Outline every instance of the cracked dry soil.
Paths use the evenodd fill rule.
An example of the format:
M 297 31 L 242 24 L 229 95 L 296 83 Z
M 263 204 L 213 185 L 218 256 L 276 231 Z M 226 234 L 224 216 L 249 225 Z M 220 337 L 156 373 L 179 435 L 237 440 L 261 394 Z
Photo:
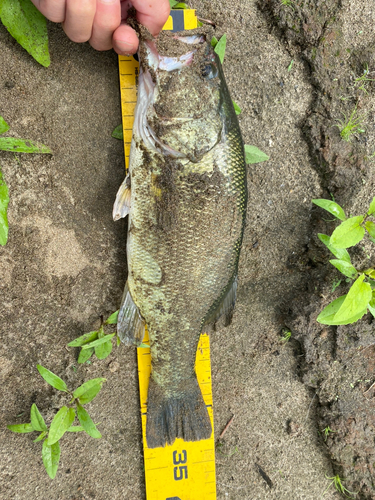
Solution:
M 359 500 L 374 500 L 374 395 L 370 387 L 374 380 L 375 351 L 372 319 L 368 315 L 356 325 L 325 328 L 314 321 L 325 305 L 347 289 L 344 282 L 332 293 L 332 284 L 339 274 L 328 262 L 330 257 L 316 236 L 318 232 L 329 234 L 335 226 L 320 209 L 311 205 L 312 198 L 333 196 L 351 215 L 364 211 L 374 194 L 374 82 L 368 81 L 363 91 L 356 81 L 367 66 L 375 79 L 374 33 L 375 7 L 371 1 L 299 0 L 282 3 L 278 0 L 191 2 L 201 17 L 215 20 L 219 32 L 227 32 L 228 42 L 224 70 L 232 96 L 241 108 L 240 123 L 245 142 L 256 145 L 271 156 L 269 162 L 248 166 L 249 201 L 246 230 L 240 264 L 238 301 L 231 326 L 212 332 L 212 373 L 215 410 L 215 435 L 217 439 L 233 413 L 235 418 L 217 447 L 217 499 L 280 500 L 319 500 L 341 498 L 326 478 L 338 474 Z M 0 500 L 34 500 L 145 499 L 135 350 L 115 348 L 108 359 L 77 367 L 77 352 L 65 347 L 69 341 L 98 326 L 98 318 L 117 309 L 126 277 L 125 222 L 111 222 L 112 203 L 123 176 L 123 146 L 110 135 L 121 119 L 116 54 L 95 52 L 86 44 L 78 45 L 67 40 L 60 26 L 49 24 L 51 68 L 40 68 L 0 25 L 0 114 L 9 122 L 12 135 L 41 141 L 52 148 L 53 156 L 0 154 L 1 167 L 10 190 L 10 237 L 7 246 L 0 249 L 0 335 L 1 420 L 0 425 Z M 58 394 L 41 380 L 35 366 L 38 362 L 53 370 L 73 388 L 89 378 L 103 376 L 108 379 L 99 396 L 88 406 L 95 422 L 101 422 L 102 440 L 95 440 L 79 434 L 63 437 L 60 468 L 54 481 L 49 480 L 41 464 L 40 443 L 33 444 L 31 435 L 15 435 L 6 430 L 6 424 L 26 421 L 33 401 L 49 421 L 63 402 Z M 336 123 L 356 107 L 365 132 L 342 142 Z M 374 266 L 373 248 L 367 243 L 351 253 L 357 262 Z M 292 331 L 292 338 L 287 344 L 279 339 L 284 327 Z M 328 426 L 333 430 L 325 441 L 322 430 Z

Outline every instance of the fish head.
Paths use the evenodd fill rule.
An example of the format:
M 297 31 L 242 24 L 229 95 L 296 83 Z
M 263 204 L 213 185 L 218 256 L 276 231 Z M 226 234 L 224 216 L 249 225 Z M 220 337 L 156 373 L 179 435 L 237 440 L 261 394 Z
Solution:
M 185 35 L 162 34 L 162 43 L 158 40 L 141 40 L 139 53 L 141 66 L 139 105 L 142 109 L 142 119 L 138 120 L 138 131 L 142 138 L 147 140 L 146 145 L 164 154 L 197 162 L 221 140 L 224 120 L 222 114 L 222 91 L 221 87 L 222 73 L 219 59 L 204 34 Z

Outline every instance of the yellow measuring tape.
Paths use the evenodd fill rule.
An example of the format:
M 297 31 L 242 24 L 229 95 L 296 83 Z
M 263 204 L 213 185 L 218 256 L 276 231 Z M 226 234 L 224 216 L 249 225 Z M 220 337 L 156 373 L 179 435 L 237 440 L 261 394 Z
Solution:
M 209 439 L 196 442 L 185 442 L 181 439 L 177 439 L 172 445 L 168 445 L 164 448 L 148 449 L 146 439 L 147 403 L 147 395 L 151 366 L 150 348 L 138 348 L 138 366 L 142 423 L 147 500 L 216 500 L 215 459 L 214 432 Z M 137 89 L 139 69 L 138 63 L 133 57 L 119 56 L 119 65 L 124 142 L 126 170 L 129 166 L 129 158 L 135 107 L 137 96 Z M 196 374 L 211 421 L 213 430 L 213 412 L 209 336 L 202 333 L 199 342 L 196 355 Z M 180 31 L 197 28 L 197 21 L 195 10 L 173 10 L 162 30 Z M 147 329 L 144 342 L 149 342 Z

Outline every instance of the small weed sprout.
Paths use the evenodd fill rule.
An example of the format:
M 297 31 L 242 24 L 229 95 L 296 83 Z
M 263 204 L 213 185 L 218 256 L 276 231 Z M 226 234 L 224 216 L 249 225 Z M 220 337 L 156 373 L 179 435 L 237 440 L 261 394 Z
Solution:
M 286 343 L 287 342 L 291 339 L 291 335 L 292 335 L 290 330 L 284 330 L 282 336 L 281 340 Z
M 366 131 L 362 128 L 363 117 L 355 116 L 357 112 L 357 107 L 356 105 L 350 116 L 348 120 L 346 116 L 343 112 L 345 120 L 336 119 L 338 123 L 334 125 L 339 128 L 341 137 L 344 141 L 349 142 L 353 134 L 359 133 L 363 133 Z
M 375 244 L 375 222 L 369 219 L 375 217 L 375 196 L 371 202 L 368 210 L 365 214 L 348 218 L 340 205 L 333 201 L 324 199 L 317 199 L 311 200 L 314 204 L 324 209 L 342 222 L 333 232 L 332 235 L 318 234 L 320 240 L 336 258 L 329 261 L 333 266 L 345 276 L 345 281 L 350 282 L 354 281 L 346 295 L 342 295 L 326 306 L 317 319 L 318 323 L 329 325 L 345 325 L 354 323 L 360 319 L 369 311 L 375 318 L 375 267 L 360 269 L 354 267 L 347 249 L 360 243 L 367 234 L 370 241 Z M 341 280 L 334 282 L 332 293 L 337 287 Z
M 321 431 L 322 432 L 324 436 L 324 440 L 327 441 L 327 439 L 330 433 L 334 433 L 337 431 L 334 431 L 328 426 Z
M 358 89 L 364 91 L 367 95 L 368 93 L 366 89 L 368 82 L 374 81 L 374 79 L 368 77 L 370 73 L 369 69 L 367 64 L 366 63 L 365 68 L 363 73 L 364 74 L 359 77 L 355 78 L 355 86 L 358 86 Z
M 333 281 L 331 293 L 333 293 L 336 289 L 341 283 L 343 281 L 340 279 L 338 279 Z
M 323 496 L 324 496 L 331 487 L 333 485 L 334 485 L 336 490 L 343 495 L 348 498 L 353 498 L 357 494 L 353 492 L 351 492 L 346 488 L 344 486 L 341 481 L 345 481 L 338 476 L 340 475 L 334 475 L 336 476 L 330 477 L 326 476 L 326 479 L 331 480 L 331 482 L 328 486 L 326 490 L 324 491 Z M 348 493 L 349 495 L 346 494 Z
M 294 9 L 295 8 L 294 6 L 294 2 L 291 0 L 281 0 L 281 4 L 284 6 L 286 6 L 290 7 Z

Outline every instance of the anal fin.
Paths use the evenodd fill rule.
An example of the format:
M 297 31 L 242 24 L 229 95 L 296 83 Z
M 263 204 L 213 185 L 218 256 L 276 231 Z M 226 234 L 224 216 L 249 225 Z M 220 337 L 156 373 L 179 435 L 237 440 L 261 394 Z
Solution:
M 117 332 L 121 341 L 128 345 L 141 345 L 145 332 L 145 322 L 140 313 L 138 308 L 133 300 L 129 290 L 128 283 L 126 282 L 117 322 Z

